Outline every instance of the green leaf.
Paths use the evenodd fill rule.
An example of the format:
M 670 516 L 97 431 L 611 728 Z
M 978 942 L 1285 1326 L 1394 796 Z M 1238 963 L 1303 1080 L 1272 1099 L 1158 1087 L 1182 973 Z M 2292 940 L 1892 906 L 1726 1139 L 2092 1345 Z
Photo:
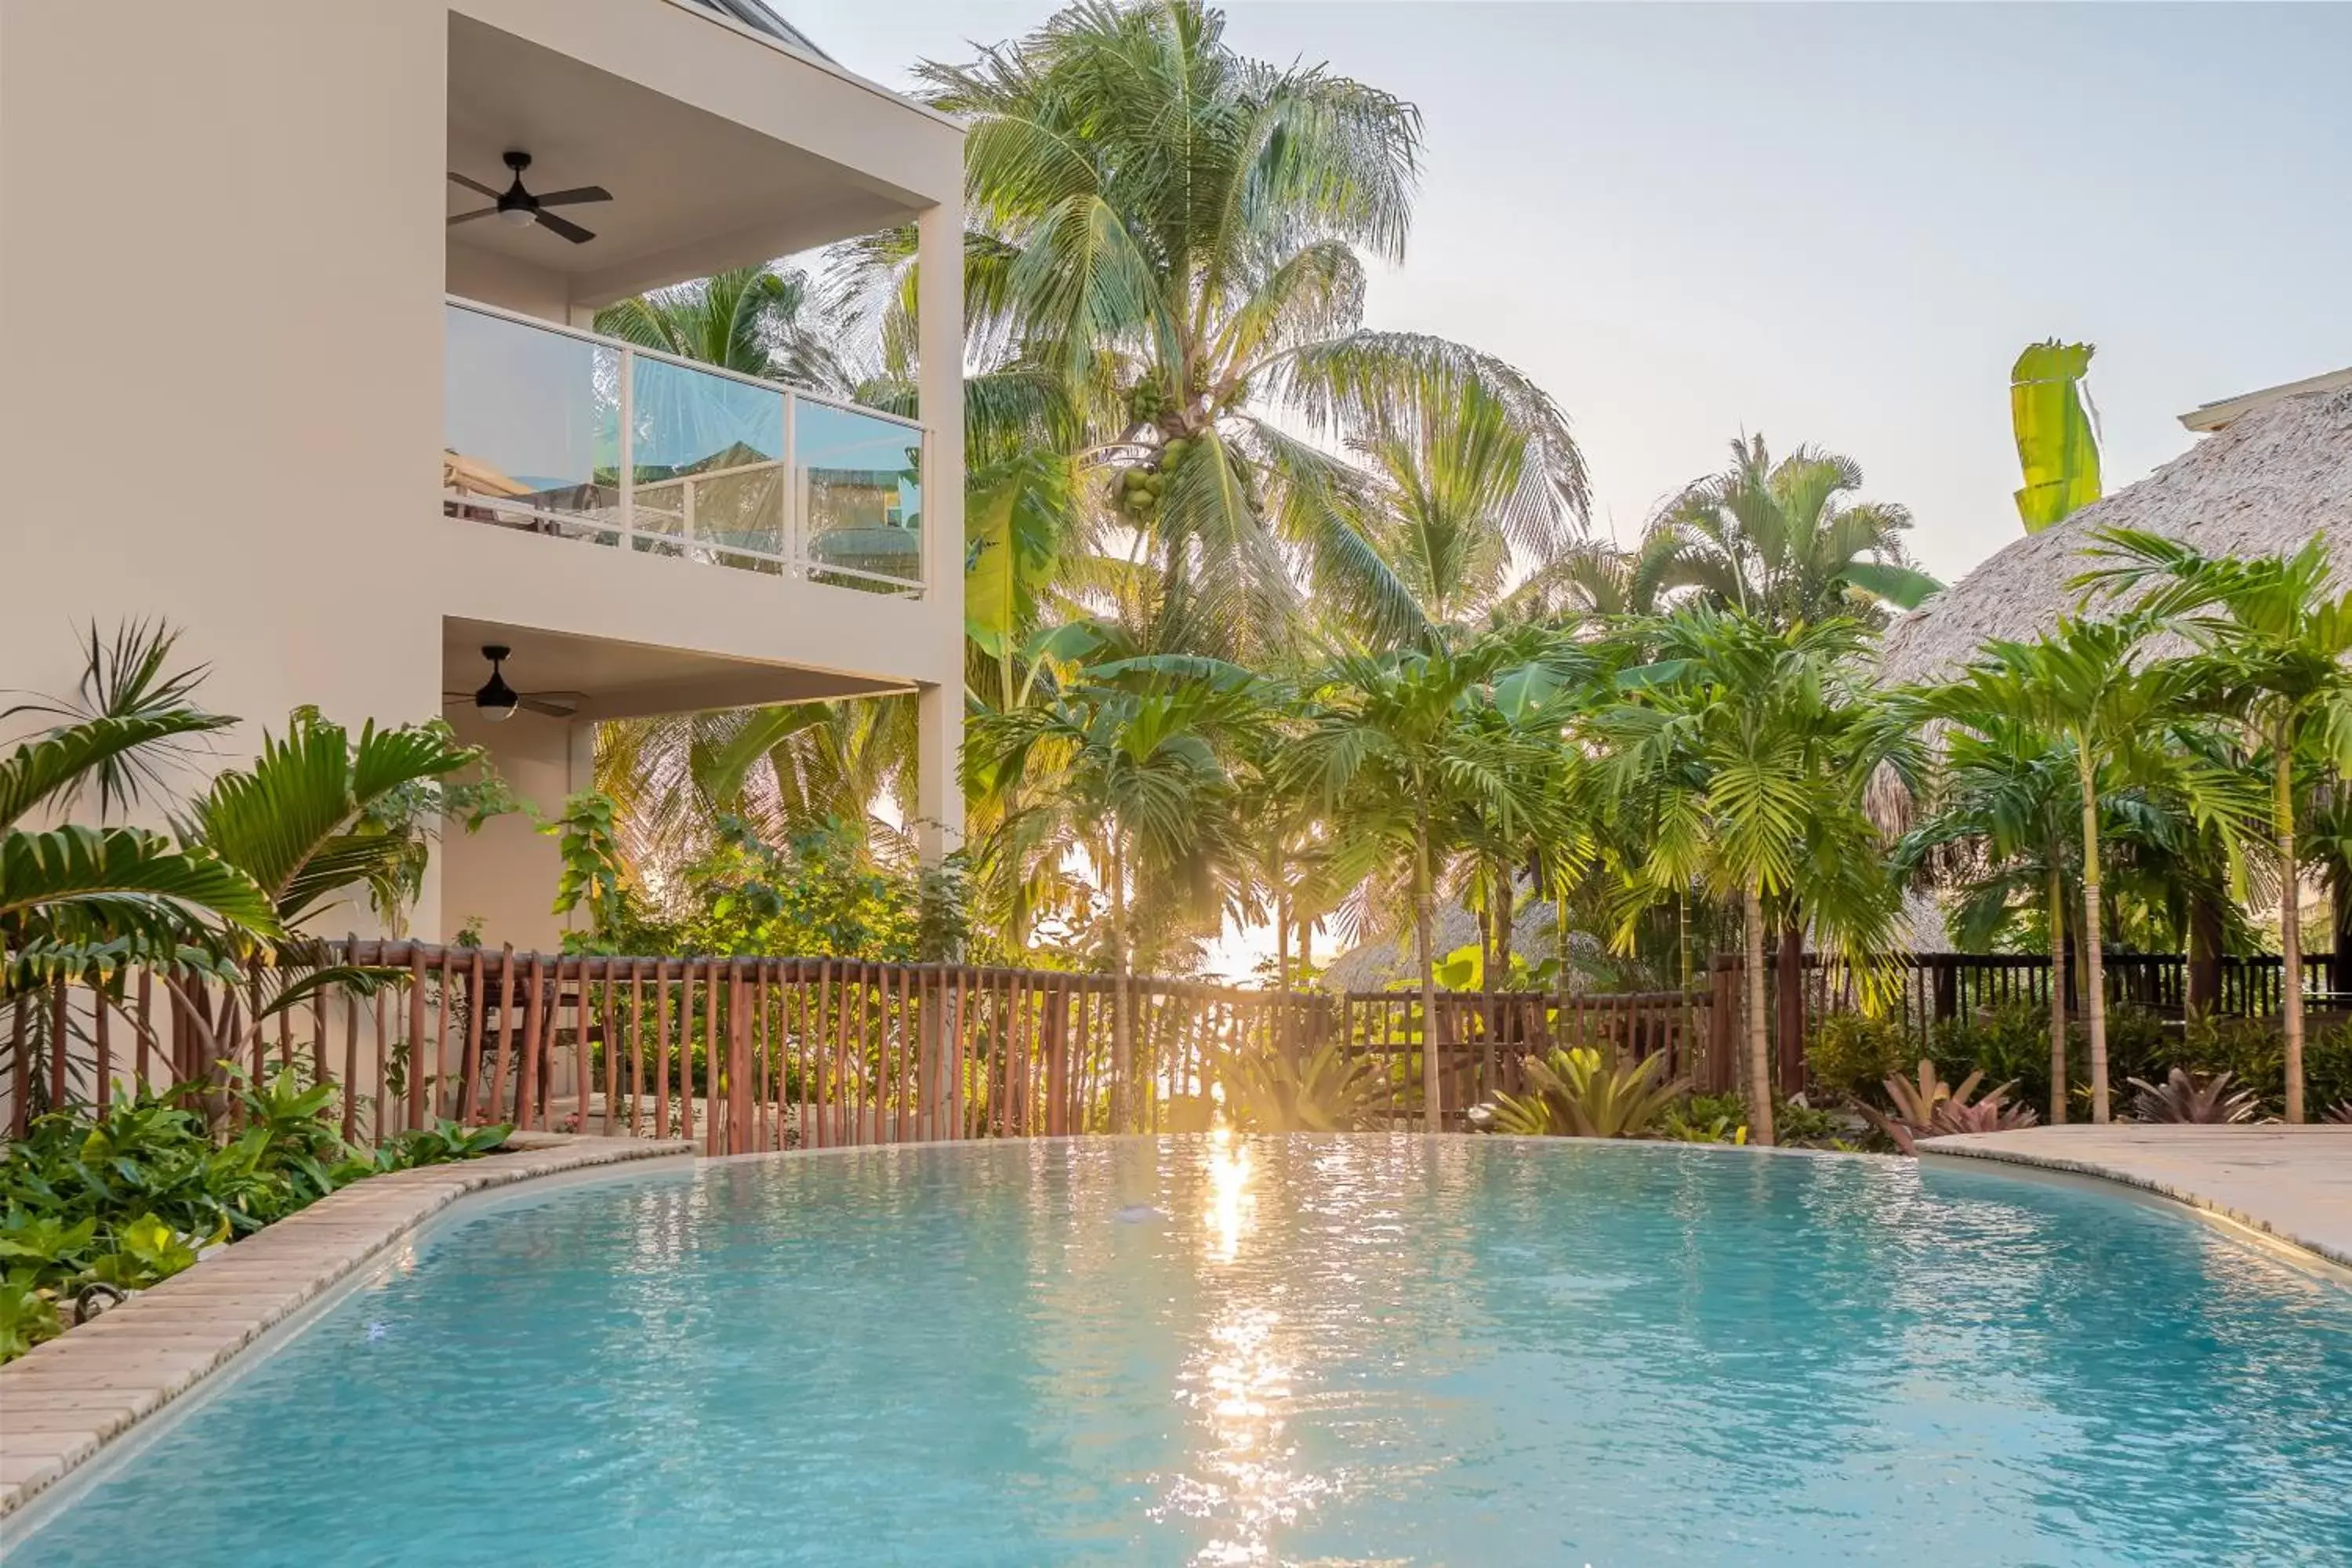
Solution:
M 2011 389 L 2012 421 L 2024 482 L 2014 497 L 2027 533 L 2037 532 L 2097 500 L 2102 493 L 2097 433 L 2081 385 L 2095 349 L 2091 344 L 2063 344 L 2053 339 L 2026 347 L 2012 367 Z

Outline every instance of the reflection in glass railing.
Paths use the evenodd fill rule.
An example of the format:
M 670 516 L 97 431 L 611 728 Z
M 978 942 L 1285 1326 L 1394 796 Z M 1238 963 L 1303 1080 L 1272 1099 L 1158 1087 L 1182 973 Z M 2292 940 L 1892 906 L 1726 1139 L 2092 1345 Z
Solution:
M 619 354 L 615 349 L 590 340 L 523 327 L 504 320 L 451 307 L 446 313 L 444 509 L 447 514 L 612 543 L 618 541 Z
M 800 398 L 794 411 L 794 463 L 801 503 L 798 510 L 811 574 L 840 584 L 920 582 L 921 433 L 896 421 Z
M 452 302 L 446 314 L 444 513 L 676 557 L 884 593 L 919 591 L 923 579 L 920 521 L 923 434 L 918 426 L 603 339 Z
M 634 524 L 637 549 L 780 571 L 787 558 L 782 458 L 786 403 L 782 390 L 739 381 L 668 362 L 632 355 L 632 452 Z

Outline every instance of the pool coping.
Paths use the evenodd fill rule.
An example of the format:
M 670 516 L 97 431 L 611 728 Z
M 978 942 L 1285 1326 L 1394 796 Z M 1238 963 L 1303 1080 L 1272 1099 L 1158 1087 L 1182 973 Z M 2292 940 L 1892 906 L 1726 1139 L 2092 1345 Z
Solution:
M 1922 1165 L 1973 1163 L 2093 1179 L 2168 1201 L 2233 1228 L 2258 1244 L 2296 1254 L 2338 1271 L 2352 1271 L 2352 1128 L 2318 1124 L 2108 1124 L 2053 1127 L 1941 1137 L 1919 1144 Z
M 691 1165 L 694 1147 L 687 1142 L 519 1133 L 512 1152 L 365 1178 L 219 1251 L 0 1369 L 0 1519 L 6 1519 L 228 1365 L 273 1329 L 297 1315 L 452 1205 L 474 1194 L 608 1166 L 653 1163 Z

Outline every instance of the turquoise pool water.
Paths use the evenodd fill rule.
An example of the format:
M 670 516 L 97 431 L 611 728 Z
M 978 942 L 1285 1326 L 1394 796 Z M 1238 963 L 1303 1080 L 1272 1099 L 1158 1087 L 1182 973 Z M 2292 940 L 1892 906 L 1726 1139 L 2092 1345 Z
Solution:
M 566 1190 L 446 1227 L 16 1543 L 10 1566 L 362 1564 L 1171 1563 L 2352 1563 L 2352 1294 L 2173 1215 L 2099 1193 L 1897 1163 L 1688 1149 L 1370 1136 L 916 1147 L 736 1163 Z

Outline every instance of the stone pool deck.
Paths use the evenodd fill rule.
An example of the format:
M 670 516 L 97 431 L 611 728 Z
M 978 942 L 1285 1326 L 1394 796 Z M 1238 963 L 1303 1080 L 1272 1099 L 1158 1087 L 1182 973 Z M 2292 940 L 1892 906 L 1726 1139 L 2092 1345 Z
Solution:
M 1922 1159 L 1992 1161 L 2100 1178 L 2155 1194 L 2234 1222 L 2352 1269 L 2352 1125 L 2163 1125 L 2112 1124 L 2105 1126 L 2074 1125 L 1938 1138 L 1921 1144 Z
M 624 1162 L 692 1157 L 692 1145 L 682 1142 L 519 1134 L 513 1152 L 373 1177 L 339 1191 L 35 1350 L 0 1369 L 0 1519 L 93 1457 L 107 1444 L 218 1370 L 268 1331 L 409 1236 L 424 1221 L 470 1194 Z

